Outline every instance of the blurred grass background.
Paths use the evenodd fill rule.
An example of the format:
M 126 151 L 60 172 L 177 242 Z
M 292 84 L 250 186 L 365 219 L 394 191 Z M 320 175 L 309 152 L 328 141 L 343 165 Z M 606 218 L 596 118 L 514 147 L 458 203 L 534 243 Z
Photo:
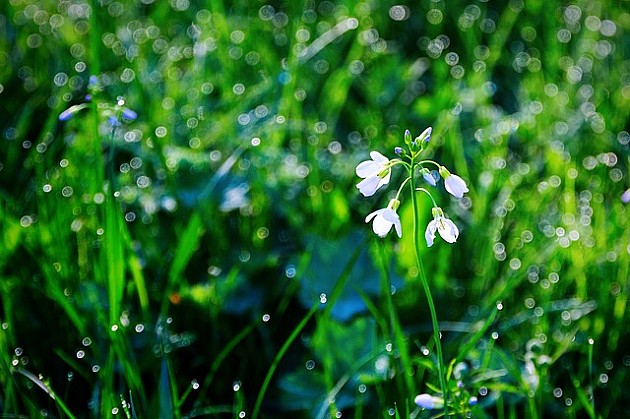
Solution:
M 471 417 L 623 417 L 630 405 L 627 387 L 630 362 L 627 308 L 630 272 L 628 210 L 621 197 L 628 188 L 630 89 L 630 1 L 578 1 L 314 1 L 10 0 L 0 3 L 0 404 L 2 415 L 62 417 L 430 417 L 413 406 L 413 397 L 438 386 L 430 321 L 413 256 L 410 202 L 402 202 L 403 238 L 377 239 L 363 220 L 373 209 L 385 206 L 395 186 L 369 200 L 358 195 L 354 168 L 373 149 L 391 157 L 406 128 L 416 135 L 433 125 L 430 155 L 467 180 L 471 193 L 457 202 L 437 192 L 439 203 L 460 228 L 459 242 L 426 248 L 424 262 L 437 304 L 446 359 L 458 359 L 458 376 L 466 393 L 479 398 Z M 121 118 L 121 111 L 133 110 L 138 118 Z M 428 220 L 431 203 L 419 199 Z M 71 119 L 58 118 L 70 107 Z

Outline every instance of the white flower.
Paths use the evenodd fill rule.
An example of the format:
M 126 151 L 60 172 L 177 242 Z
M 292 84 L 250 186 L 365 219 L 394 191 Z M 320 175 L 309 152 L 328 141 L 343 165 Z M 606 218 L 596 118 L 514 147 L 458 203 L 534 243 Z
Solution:
M 360 192 L 366 197 L 372 196 L 381 186 L 388 184 L 391 176 L 391 167 L 389 166 L 390 160 L 377 151 L 372 151 L 370 154 L 372 160 L 363 161 L 356 166 L 356 175 L 364 179 L 356 185 Z
M 400 203 L 397 199 L 392 199 L 386 208 L 377 210 L 371 213 L 366 217 L 365 222 L 368 223 L 373 219 L 373 231 L 380 237 L 385 237 L 390 231 L 393 225 L 399 238 L 402 238 L 402 229 L 400 219 L 396 211 Z
M 414 400 L 415 404 L 420 407 L 426 409 L 440 409 L 444 407 L 444 399 L 424 393 L 416 396 Z
M 425 233 L 425 237 L 428 247 L 432 247 L 435 237 L 436 230 L 444 240 L 449 243 L 455 243 L 459 235 L 459 231 L 456 225 L 449 219 L 444 217 L 443 211 L 439 208 L 433 208 L 433 214 L 434 218 L 427 226 Z
M 469 191 L 469 190 L 464 180 L 460 177 L 456 175 L 452 174 L 442 165 L 439 170 L 440 175 L 444 178 L 444 182 L 447 192 L 458 198 L 462 198 L 464 194 Z

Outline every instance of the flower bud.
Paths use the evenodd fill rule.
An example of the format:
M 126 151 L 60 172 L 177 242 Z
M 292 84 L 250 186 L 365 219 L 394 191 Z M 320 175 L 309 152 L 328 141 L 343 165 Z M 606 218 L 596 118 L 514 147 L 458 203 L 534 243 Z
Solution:
M 430 140 L 432 131 L 432 127 L 428 127 L 417 137 L 416 137 L 415 141 L 421 144 L 428 143 Z
M 410 131 L 408 130 L 406 130 L 404 134 L 404 140 L 406 145 L 411 148 L 412 142 L 412 136 Z
M 59 117 L 57 118 L 61 121 L 65 121 L 70 119 L 76 114 L 80 111 L 88 106 L 89 105 L 85 103 L 81 103 L 81 104 L 71 106 L 67 109 L 60 113 Z

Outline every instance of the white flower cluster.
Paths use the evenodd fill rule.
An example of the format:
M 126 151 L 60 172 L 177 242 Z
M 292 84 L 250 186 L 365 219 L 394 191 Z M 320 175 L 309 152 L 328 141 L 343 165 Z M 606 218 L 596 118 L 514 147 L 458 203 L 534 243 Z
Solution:
M 369 197 L 374 195 L 379 188 L 388 184 L 390 180 L 393 166 L 402 165 L 408 170 L 409 175 L 402 183 L 395 198 L 390 201 L 386 208 L 379 209 L 371 213 L 364 220 L 369 223 L 373 220 L 373 231 L 380 237 L 385 237 L 394 227 L 398 236 L 402 238 L 402 227 L 397 211 L 400 204 L 399 197 L 403 187 L 408 182 L 417 174 L 421 174 L 425 181 L 432 186 L 436 186 L 437 178 L 425 165 L 435 165 L 439 176 L 444 179 L 444 185 L 447 192 L 458 198 L 462 198 L 469 190 L 464 180 L 460 177 L 451 173 L 447 168 L 432 160 L 422 160 L 421 155 L 426 145 L 430 141 L 432 128 L 430 127 L 412 141 L 410 131 L 405 131 L 405 142 L 409 151 L 397 146 L 394 152 L 402 158 L 389 159 L 377 151 L 370 152 L 371 159 L 359 163 L 356 168 L 356 174 L 362 179 L 356 186 L 362 195 Z M 425 239 L 428 247 L 432 246 L 437 232 L 447 243 L 454 243 L 460 234 L 457 227 L 450 219 L 446 218 L 443 211 L 436 203 L 429 191 L 423 188 L 416 188 L 412 193 L 419 191 L 426 192 L 434 203 L 432 210 L 433 220 L 428 223 L 425 233 Z

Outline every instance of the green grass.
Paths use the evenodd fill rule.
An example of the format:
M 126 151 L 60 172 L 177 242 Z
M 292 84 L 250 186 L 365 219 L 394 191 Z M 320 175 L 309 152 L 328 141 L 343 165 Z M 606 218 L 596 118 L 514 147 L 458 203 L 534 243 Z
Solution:
M 625 387 L 630 369 L 627 305 L 630 279 L 628 207 L 620 198 L 629 187 L 630 21 L 627 1 L 425 2 L 354 1 L 292 2 L 86 1 L 10 0 L 0 7 L 0 416 L 110 417 L 259 417 L 429 417 L 440 413 L 420 410 L 412 402 L 418 393 L 438 394 L 440 385 L 431 319 L 415 258 L 412 203 L 403 196 L 400 210 L 404 237 L 377 238 L 364 220 L 367 214 L 386 205 L 405 175 L 395 170 L 390 187 L 368 200 L 357 193 L 354 168 L 374 149 L 392 158 L 407 128 L 417 137 L 428 125 L 434 127 L 428 154 L 465 179 L 471 190 L 463 200 L 450 199 L 439 183 L 434 197 L 462 231 L 457 243 L 418 246 L 439 319 L 452 410 L 466 410 L 469 395 L 479 398 L 472 417 L 622 417 L 630 403 Z M 419 230 L 429 221 L 431 202 L 418 194 Z M 58 119 L 63 110 L 85 103 L 68 121 Z M 137 112 L 137 119 L 121 119 L 123 107 Z

